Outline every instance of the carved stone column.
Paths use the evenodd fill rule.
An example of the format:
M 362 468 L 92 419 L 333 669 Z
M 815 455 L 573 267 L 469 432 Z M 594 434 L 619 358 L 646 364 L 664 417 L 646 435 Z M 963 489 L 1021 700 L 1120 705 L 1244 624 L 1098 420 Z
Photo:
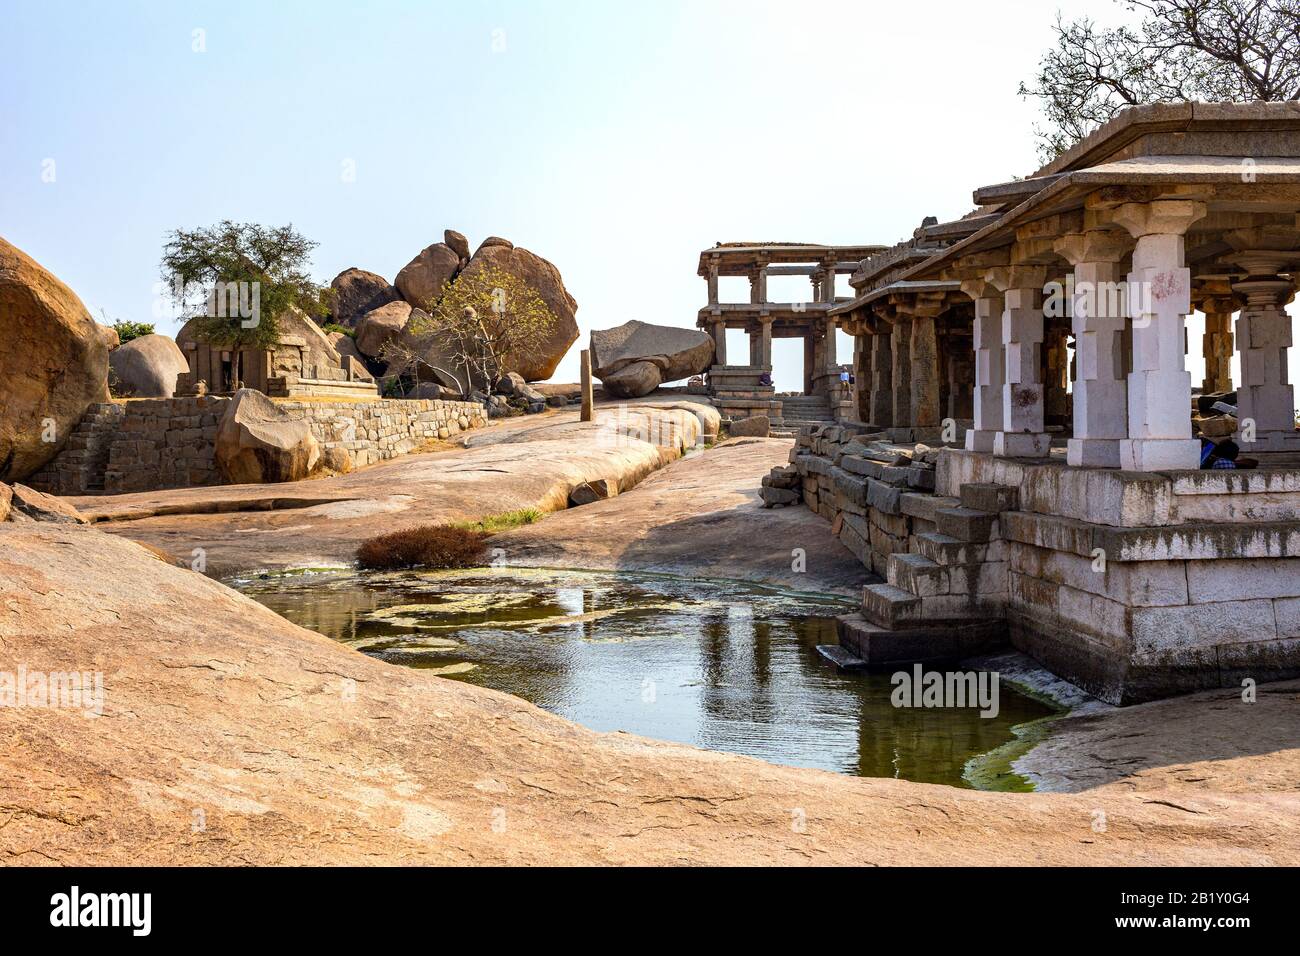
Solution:
M 1073 264 L 1075 280 L 1071 322 L 1075 337 L 1076 376 L 1073 394 L 1073 435 L 1067 446 L 1067 462 L 1073 466 L 1120 467 L 1120 442 L 1128 436 L 1127 383 L 1124 342 L 1126 327 L 1125 283 L 1121 279 L 1120 264 L 1132 244 L 1127 235 L 1099 229 L 1064 236 L 1054 244 L 1055 251 Z
M 914 425 L 911 402 L 911 326 L 910 317 L 902 313 L 896 313 L 894 320 L 893 332 L 891 337 L 893 392 L 892 421 L 894 429 L 909 429 Z
M 1190 417 L 1190 376 L 1185 367 L 1185 317 L 1191 310 L 1191 273 L 1185 266 L 1185 233 L 1192 224 L 1206 214 L 1203 202 L 1161 200 L 1148 203 L 1126 203 L 1114 209 L 1113 220 L 1137 239 L 1129 281 L 1128 309 L 1132 322 L 1132 370 L 1128 376 L 1128 437 L 1120 443 L 1121 465 L 1125 470 L 1150 471 L 1200 468 L 1200 442 L 1192 437 Z
M 975 382 L 973 408 L 973 427 L 966 432 L 966 450 L 988 453 L 993 451 L 995 436 L 1002 422 L 1002 391 L 1005 379 L 1001 325 L 1004 306 L 1003 290 L 1006 282 L 1006 270 L 993 270 L 986 279 L 969 280 L 962 283 L 962 290 L 974 300 L 973 338 Z
M 868 422 L 879 428 L 887 428 L 893 426 L 893 379 L 892 328 L 888 324 L 881 322 L 876 333 L 870 337 L 872 353 L 870 358 L 871 374 L 871 385 Z
M 1239 314 L 1236 337 L 1241 357 L 1241 383 L 1238 389 L 1238 442 L 1246 453 L 1300 450 L 1300 433 L 1296 432 L 1294 387 L 1288 382 L 1288 351 L 1292 344 L 1291 319 L 1284 308 L 1292 293 L 1291 281 L 1278 275 L 1291 262 L 1286 256 L 1267 252 L 1247 252 L 1235 257 L 1246 269 L 1249 277 L 1232 285 L 1233 291 L 1245 297 L 1246 303 Z M 1250 441 L 1252 425 L 1254 441 Z
M 1205 330 L 1202 340 L 1202 349 L 1206 369 L 1201 391 L 1208 394 L 1232 391 L 1231 361 L 1234 350 L 1234 336 L 1232 328 L 1232 316 L 1236 309 L 1236 304 L 1230 296 L 1210 298 L 1202 301 L 1201 308 L 1205 315 Z
M 1005 382 L 1003 386 L 1002 426 L 994 438 L 994 454 L 1003 457 L 1045 457 L 1050 449 L 1049 438 L 1044 429 L 1043 384 L 1041 380 L 1040 357 L 1044 334 L 1042 298 L 1047 271 L 1044 267 L 1013 265 L 1004 298 L 1002 341 L 1005 354 Z

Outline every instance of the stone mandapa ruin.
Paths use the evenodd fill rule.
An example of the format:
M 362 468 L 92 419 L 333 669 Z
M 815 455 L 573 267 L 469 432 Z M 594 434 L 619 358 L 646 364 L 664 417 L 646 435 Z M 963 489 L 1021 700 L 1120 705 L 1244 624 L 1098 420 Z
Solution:
M 1203 689 L 1300 675 L 1300 435 L 1286 361 L 1293 328 L 1286 310 L 1300 280 L 1300 105 L 1195 103 L 1131 108 L 1029 178 L 975 189 L 976 211 L 954 222 L 925 221 L 910 240 L 888 248 L 723 244 L 700 255 L 711 299 L 698 318 L 719 343 L 708 386 L 724 412 L 782 414 L 781 403 L 760 380 L 771 367 L 771 336 L 805 338 L 805 393 L 826 400 L 835 421 L 803 424 L 788 465 L 763 480 L 768 506 L 803 503 L 829 520 L 840 540 L 885 581 L 865 586 L 861 612 L 841 619 L 837 663 L 854 668 L 956 658 L 1008 642 L 1108 702 L 1125 704 Z M 815 303 L 767 303 L 766 276 L 794 270 L 812 276 Z M 1206 377 L 1195 391 L 1186 367 L 1186 318 L 1195 308 L 1206 314 Z M 717 302 L 718 275 L 749 275 L 753 302 L 735 307 Z M 748 330 L 752 345 L 748 365 L 727 364 L 724 337 L 728 327 Z M 836 327 L 854 337 L 851 383 L 841 383 L 833 354 Z M 832 276 L 851 269 L 852 299 L 835 297 Z M 1242 379 L 1232 397 L 1229 369 L 1235 343 Z

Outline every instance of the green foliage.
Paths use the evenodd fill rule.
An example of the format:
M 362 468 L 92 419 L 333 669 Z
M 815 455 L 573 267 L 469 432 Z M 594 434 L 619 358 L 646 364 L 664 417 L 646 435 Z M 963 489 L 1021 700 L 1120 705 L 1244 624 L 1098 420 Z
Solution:
M 510 367 L 513 357 L 526 355 L 542 347 L 559 321 L 537 291 L 511 272 L 490 265 L 463 274 L 443 285 L 438 300 L 430 304 L 427 315 L 414 312 L 407 328 L 416 341 L 413 349 L 398 343 L 385 355 L 399 365 L 416 365 L 422 348 L 431 340 L 469 374 L 470 382 L 493 390 Z
M 327 333 L 340 333 L 350 338 L 355 339 L 356 335 L 356 330 L 333 322 L 329 322 L 322 326 L 323 331 Z
M 155 325 L 148 323 L 135 322 L 127 320 L 116 320 L 111 323 L 111 327 L 117 332 L 120 344 L 124 344 L 134 339 L 155 333 Z
M 482 566 L 486 552 L 485 533 L 459 526 L 445 524 L 424 526 L 386 534 L 366 540 L 358 547 L 357 560 L 360 567 L 369 569 L 392 570 L 415 568 L 447 569 Z
M 526 525 L 533 524 L 542 519 L 543 513 L 536 509 L 526 508 L 486 516 L 476 522 L 458 522 L 455 526 L 488 534 L 492 534 Z
M 291 225 L 274 227 L 225 221 L 211 227 L 169 233 L 161 261 L 161 271 L 172 301 L 180 307 L 185 318 L 195 318 L 199 338 L 221 345 L 270 348 L 280 336 L 278 318 L 295 306 L 311 317 L 326 315 L 329 297 L 308 274 L 310 254 L 316 244 L 296 232 Z

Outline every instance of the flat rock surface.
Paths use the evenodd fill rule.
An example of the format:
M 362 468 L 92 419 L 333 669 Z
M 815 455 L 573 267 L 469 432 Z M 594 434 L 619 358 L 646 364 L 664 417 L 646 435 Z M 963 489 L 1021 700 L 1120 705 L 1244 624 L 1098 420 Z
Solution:
M 1197 793 L 1193 807 L 1176 793 L 994 794 L 888 780 L 861 779 L 582 729 L 513 697 L 380 662 L 290 623 L 213 580 L 166 564 L 131 542 L 82 526 L 0 526 L 0 648 L 30 672 L 94 671 L 103 675 L 103 705 L 0 707 L 0 860 L 12 864 L 416 864 L 1049 864 L 1300 863 L 1300 814 L 1293 793 Z

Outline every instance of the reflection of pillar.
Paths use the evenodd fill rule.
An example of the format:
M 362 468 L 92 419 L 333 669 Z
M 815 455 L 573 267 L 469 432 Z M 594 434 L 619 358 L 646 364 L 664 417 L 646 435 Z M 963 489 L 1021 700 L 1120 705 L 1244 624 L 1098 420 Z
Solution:
M 1002 425 L 994 440 L 994 454 L 1004 457 L 1045 457 L 1049 451 L 1049 440 L 1044 428 L 1044 398 L 1040 372 L 1040 353 L 1044 337 L 1044 319 L 1041 301 L 1046 276 L 1044 268 L 1013 266 L 1008 287 L 1004 295 L 1002 334 L 1005 362 L 1005 381 L 1003 386 Z
M 1004 300 L 1001 290 L 989 281 L 976 280 L 963 285 L 963 291 L 974 298 L 973 340 L 975 381 L 973 408 L 973 427 L 966 433 L 966 446 L 968 450 L 987 453 L 993 450 L 995 434 L 999 430 L 1002 417 L 1002 391 L 1004 372 L 1001 325 Z
M 868 416 L 866 420 L 875 427 L 886 428 L 893 425 L 893 391 L 892 368 L 893 364 L 891 334 L 887 330 L 890 326 L 884 325 L 881 332 L 870 336 L 871 352 L 870 362 L 871 372 L 871 386 Z
M 1291 293 L 1291 282 L 1278 276 L 1278 272 L 1287 267 L 1287 260 L 1264 252 L 1243 254 L 1236 259 L 1247 269 L 1247 279 L 1232 284 L 1233 291 L 1247 298 L 1237 321 L 1237 341 L 1240 352 L 1241 385 L 1238 389 L 1239 430 L 1237 440 L 1247 452 L 1293 450 L 1300 448 L 1300 435 L 1296 433 L 1294 391 L 1287 380 L 1289 348 L 1292 344 L 1291 321 L 1283 305 Z M 1254 442 L 1247 442 L 1252 423 Z
M 1232 313 L 1236 310 L 1231 298 L 1214 298 L 1201 303 L 1205 314 L 1205 330 L 1202 347 L 1206 370 L 1201 389 L 1206 394 L 1224 393 L 1232 390 L 1231 361 L 1234 349 L 1234 341 L 1232 329 Z
M 1190 272 L 1185 266 L 1185 231 L 1207 211 L 1203 203 L 1179 200 L 1121 204 L 1114 212 L 1114 219 L 1137 239 L 1129 281 L 1128 309 L 1132 322 L 1132 370 L 1128 376 L 1128 438 L 1120 442 L 1121 468 L 1138 471 L 1161 471 L 1171 469 L 1198 469 L 1200 462 L 1200 443 L 1192 438 L 1190 416 L 1190 375 L 1185 368 L 1185 318 L 1190 309 Z
M 1103 230 L 1068 235 L 1057 241 L 1053 248 L 1074 265 L 1074 293 L 1071 305 L 1076 367 L 1072 407 L 1072 435 L 1066 452 L 1069 464 L 1079 466 L 1118 467 L 1120 463 L 1120 443 L 1127 435 L 1127 359 L 1125 353 L 1126 309 L 1119 264 L 1130 244 L 1128 237 Z
M 909 316 L 897 314 L 890 342 L 892 346 L 893 402 L 892 418 L 894 428 L 909 428 L 913 425 L 911 401 L 911 325 Z

